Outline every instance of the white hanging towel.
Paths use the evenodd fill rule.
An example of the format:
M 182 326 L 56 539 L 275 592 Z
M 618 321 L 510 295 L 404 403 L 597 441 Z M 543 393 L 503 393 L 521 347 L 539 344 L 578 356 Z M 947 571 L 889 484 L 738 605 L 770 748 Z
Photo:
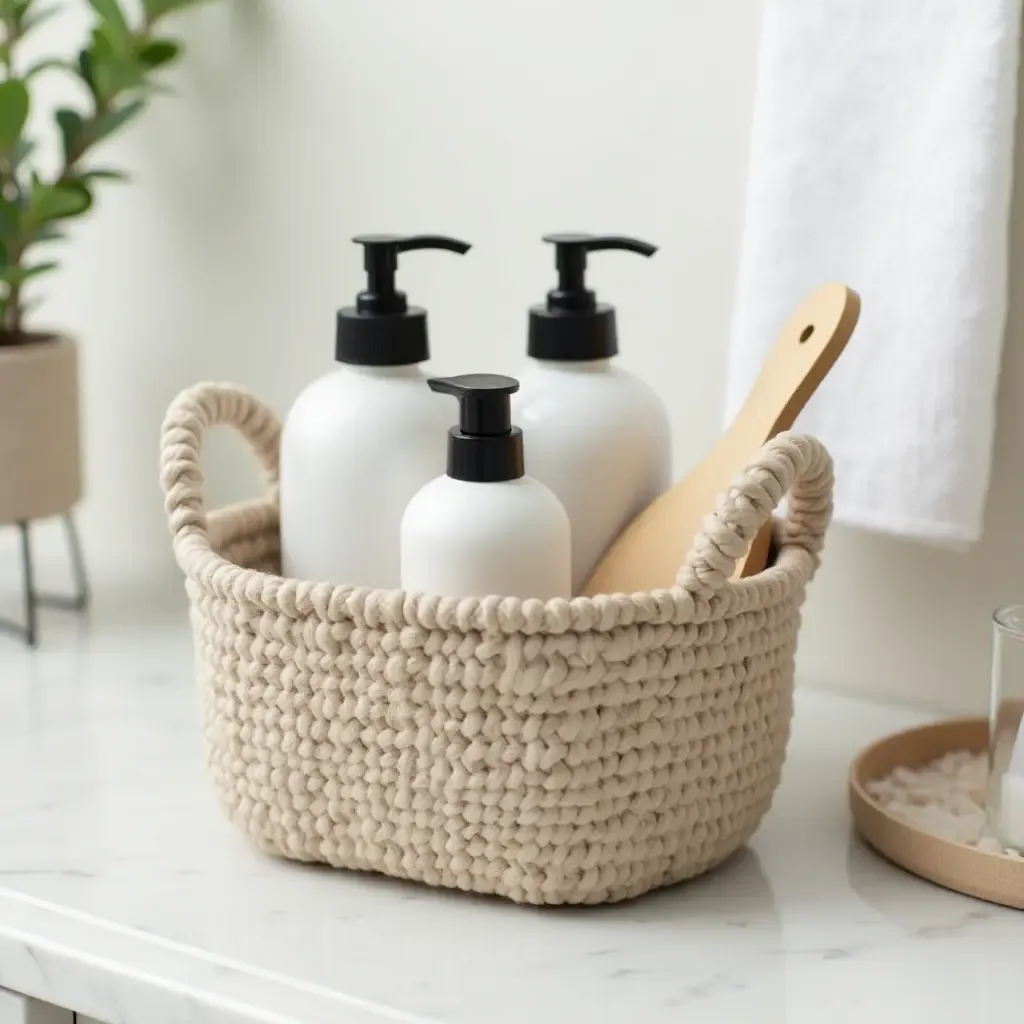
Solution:
M 847 524 L 960 547 L 979 539 L 989 478 L 997 378 L 1006 307 L 1009 217 L 1021 0 L 767 0 L 764 12 L 742 253 L 731 342 L 727 402 L 730 419 L 743 401 L 774 338 L 799 300 L 818 285 L 839 279 L 861 293 L 861 321 L 845 352 L 796 425 L 819 437 L 834 455 L 837 470 L 836 517 Z

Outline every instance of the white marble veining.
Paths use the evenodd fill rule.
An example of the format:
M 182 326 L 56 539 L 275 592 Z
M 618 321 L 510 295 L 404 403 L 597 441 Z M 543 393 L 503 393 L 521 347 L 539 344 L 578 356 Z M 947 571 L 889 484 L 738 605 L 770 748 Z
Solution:
M 33 655 L 0 636 L 0 985 L 118 1024 L 239 1024 L 249 1021 L 343 1024 L 401 1021 L 489 1024 L 610 1021 L 804 1022 L 921 1021 L 938 1024 L 1020 1013 L 1024 916 L 934 888 L 886 864 L 851 838 L 844 786 L 849 760 L 866 741 L 924 718 L 914 713 L 801 691 L 783 789 L 751 848 L 711 876 L 625 904 L 605 908 L 540 910 L 393 881 L 273 861 L 255 852 L 218 813 L 203 773 L 189 643 L 185 626 L 60 627 L 47 622 L 47 650 Z

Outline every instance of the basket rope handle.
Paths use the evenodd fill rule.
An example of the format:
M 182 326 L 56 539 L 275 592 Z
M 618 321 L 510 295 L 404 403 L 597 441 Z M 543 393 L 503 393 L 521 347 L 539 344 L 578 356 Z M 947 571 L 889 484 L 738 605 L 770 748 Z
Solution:
M 781 525 L 784 545 L 802 547 L 810 553 L 816 568 L 831 517 L 834 478 L 831 456 L 816 438 L 786 432 L 768 442 L 719 498 L 715 510 L 705 520 L 677 576 L 677 583 L 685 588 L 709 591 L 719 590 L 732 576 L 737 563 L 780 502 L 788 494 L 788 515 Z
M 235 428 L 252 447 L 264 470 L 269 489 L 275 488 L 278 480 L 281 425 L 275 413 L 245 389 L 232 384 L 202 383 L 179 393 L 168 409 L 161 431 L 161 484 L 175 551 L 180 561 L 188 549 L 196 547 L 209 548 L 201 454 L 205 432 L 213 426 L 226 425 Z

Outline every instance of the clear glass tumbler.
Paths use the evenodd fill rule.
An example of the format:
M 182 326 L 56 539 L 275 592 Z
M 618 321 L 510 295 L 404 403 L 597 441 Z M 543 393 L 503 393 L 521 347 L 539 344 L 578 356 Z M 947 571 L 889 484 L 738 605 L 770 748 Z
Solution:
M 988 815 L 990 829 L 1007 846 L 1024 853 L 1024 726 L 1024 604 L 1000 608 L 994 615 L 994 643 L 992 667 L 989 752 Z

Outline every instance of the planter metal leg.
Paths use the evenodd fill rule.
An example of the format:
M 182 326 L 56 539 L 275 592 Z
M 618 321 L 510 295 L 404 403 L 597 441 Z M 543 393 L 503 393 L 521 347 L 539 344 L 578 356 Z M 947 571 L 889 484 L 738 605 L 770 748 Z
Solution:
M 35 592 L 33 564 L 31 544 L 30 522 L 23 521 L 18 524 L 21 537 L 21 543 L 25 617 L 24 636 L 27 643 L 32 647 L 36 646 L 38 634 L 37 597 Z
M 71 595 L 41 594 L 36 590 L 31 540 L 31 523 L 25 520 L 17 524 L 20 533 L 23 581 L 24 609 L 23 623 L 0 619 L 0 631 L 10 633 L 22 639 L 32 648 L 38 644 L 38 609 L 42 606 L 75 612 L 84 611 L 88 607 L 90 596 L 88 576 L 79 534 L 72 515 L 68 512 L 62 519 L 70 560 L 70 564 L 74 589 Z
M 82 612 L 88 607 L 90 597 L 89 584 L 80 537 L 72 515 L 68 513 L 62 517 L 70 559 L 74 590 L 72 595 L 37 595 L 36 600 L 38 604 L 67 611 Z

